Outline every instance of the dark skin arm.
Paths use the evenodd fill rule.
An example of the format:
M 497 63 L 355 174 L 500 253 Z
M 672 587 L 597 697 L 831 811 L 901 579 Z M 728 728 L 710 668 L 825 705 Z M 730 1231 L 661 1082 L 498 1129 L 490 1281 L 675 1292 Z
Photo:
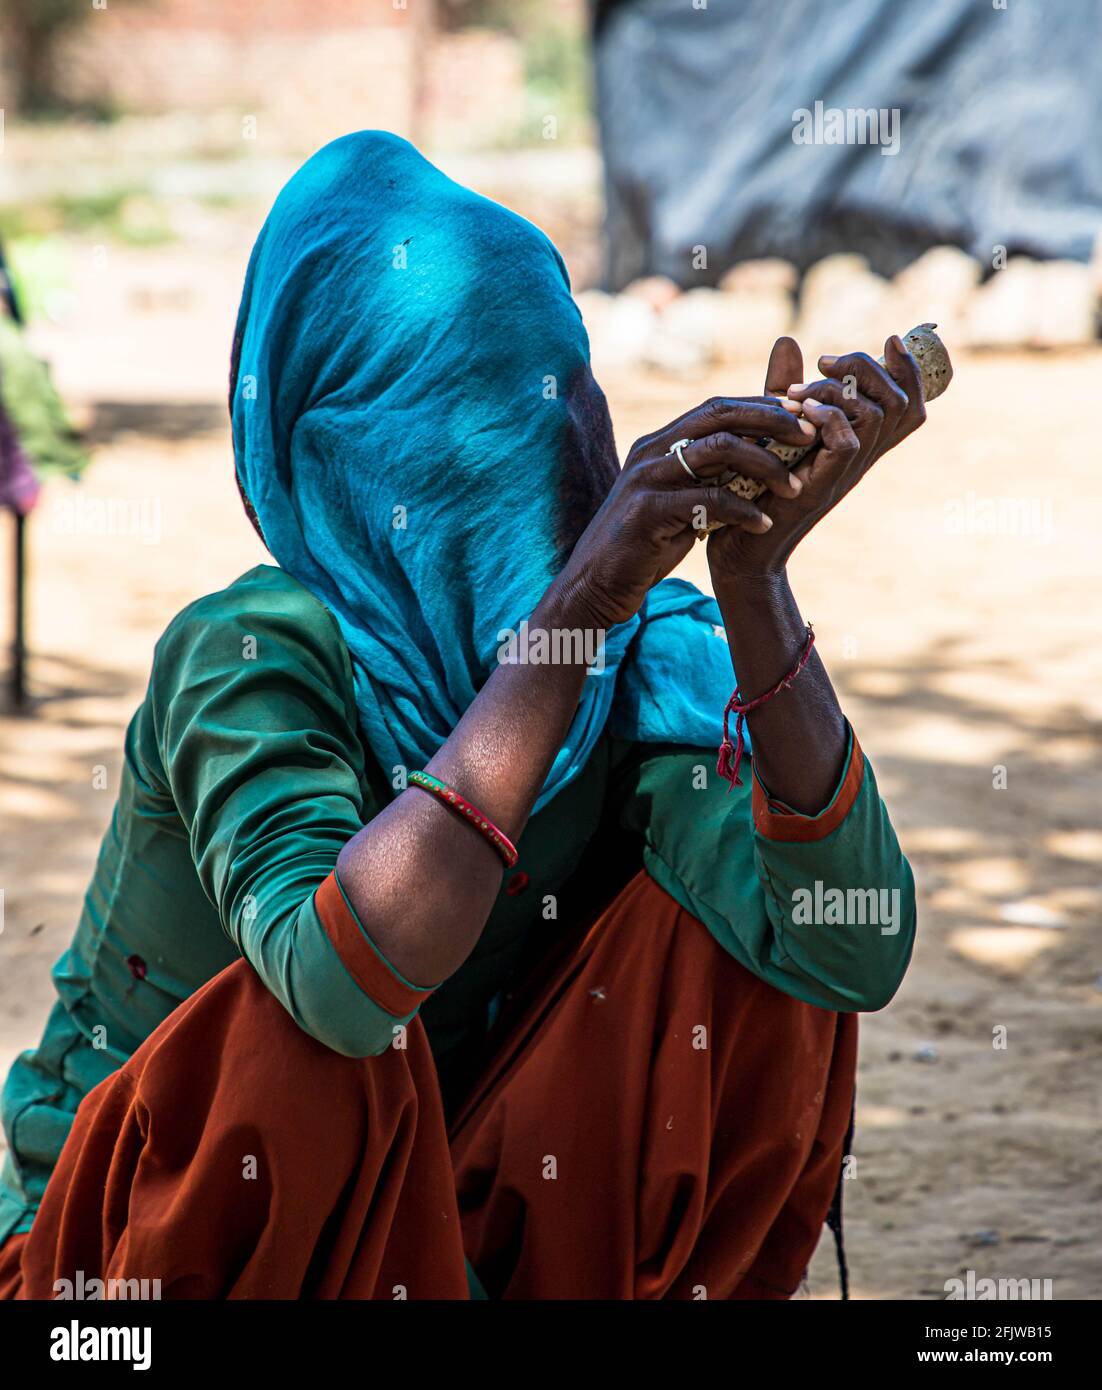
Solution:
M 504 865 L 494 849 L 450 810 L 419 789 L 411 788 L 397 797 L 342 849 L 337 867 L 343 887 L 365 930 L 394 967 L 415 984 L 432 985 L 446 978 L 462 964 L 478 940 L 500 888 Z M 643 463 L 629 461 L 530 619 L 530 629 L 602 630 L 635 614 L 650 588 L 672 571 L 696 541 L 694 522 L 704 511 L 735 529 L 765 530 L 770 524 L 758 507 L 714 485 L 697 486 L 676 461 L 669 457 Z M 522 831 L 575 712 L 585 677 L 585 664 L 498 665 L 426 770 L 458 789 L 515 841 Z M 758 436 L 778 433 L 791 443 L 803 442 L 809 429 L 772 401 L 724 401 L 710 411 L 708 451 L 717 471 L 738 470 L 788 494 L 794 491 L 788 473 L 772 454 L 730 431 L 736 428 Z
M 740 535 L 724 528 L 709 539 L 709 566 L 744 700 L 767 691 L 792 668 L 806 641 L 806 628 L 787 580 L 786 563 L 800 540 L 860 481 L 877 459 L 921 425 L 925 417 L 919 369 L 896 336 L 885 344 L 885 367 L 864 354 L 819 358 L 823 380 L 802 384 L 802 354 L 793 339 L 783 337 L 773 346 L 765 390 L 803 404 L 804 416 L 820 430 L 821 445 L 793 470 L 802 485 L 797 498 L 763 497 L 762 506 L 775 523 L 766 535 Z M 846 749 L 846 724 L 826 669 L 815 651 L 795 682 L 747 716 L 757 770 L 771 794 L 803 814 L 815 815 L 825 807 L 841 776 Z
M 725 525 L 709 539 L 709 564 L 744 696 L 756 695 L 792 668 L 806 633 L 788 586 L 784 567 L 795 545 L 884 452 L 922 421 L 918 368 L 893 339 L 886 371 L 865 358 L 820 359 L 826 378 L 803 393 L 803 421 L 775 402 L 803 372 L 799 350 L 789 338 L 774 347 L 764 397 L 712 400 L 635 444 L 607 497 L 530 619 L 530 628 L 604 630 L 633 616 L 651 587 L 681 563 L 709 521 Z M 341 881 L 364 928 L 395 967 L 415 984 L 434 985 L 458 969 L 478 940 L 501 885 L 503 861 L 476 832 L 428 795 L 410 788 L 346 844 L 337 862 Z M 585 676 L 584 665 L 499 665 L 426 770 L 455 786 L 514 840 L 520 835 L 575 712 Z M 772 793 L 797 809 L 815 814 L 827 802 L 841 772 L 846 727 L 824 667 L 815 657 L 796 684 L 750 717 L 756 761 Z M 788 444 L 806 444 L 818 431 L 822 443 L 792 473 L 752 440 L 766 435 Z M 716 481 L 734 470 L 767 484 L 760 506 L 736 497 Z M 669 448 L 682 437 L 694 440 L 684 453 L 699 481 L 689 477 Z M 857 377 L 856 394 L 839 384 L 847 374 Z

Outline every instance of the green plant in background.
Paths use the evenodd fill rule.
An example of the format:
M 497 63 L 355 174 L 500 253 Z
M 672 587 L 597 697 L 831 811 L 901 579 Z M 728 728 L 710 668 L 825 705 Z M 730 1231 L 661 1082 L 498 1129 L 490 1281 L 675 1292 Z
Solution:
M 26 237 L 11 239 L 4 236 L 8 265 L 8 275 L 27 323 L 52 317 L 53 306 L 71 292 L 70 250 L 56 238 Z
M 590 116 L 590 80 L 585 35 L 562 23 L 551 21 L 534 28 L 523 40 L 529 113 L 524 134 L 530 138 L 542 137 L 542 118 L 552 111 L 559 121 L 560 137 L 570 140 L 584 130 Z
M 66 109 L 67 105 L 55 89 L 56 46 L 59 40 L 87 21 L 94 13 L 91 0 L 0 0 L 0 26 L 14 84 L 14 106 L 26 115 L 47 114 Z M 124 0 L 124 3 L 140 3 L 140 0 Z
M 155 246 L 171 241 L 174 236 L 166 207 L 141 188 L 119 187 L 99 193 L 63 194 L 39 201 L 0 206 L 0 238 L 6 241 L 48 239 L 60 232 L 95 235 L 134 246 Z
M 544 119 L 551 114 L 557 119 L 557 138 L 568 142 L 586 133 L 590 119 L 590 75 L 587 26 L 582 5 L 574 16 L 561 6 L 542 0 L 439 0 L 437 14 L 440 29 L 452 32 L 468 28 L 494 29 L 508 34 L 520 44 L 525 66 L 525 110 L 521 131 L 502 132 L 504 143 L 540 143 L 544 138 Z

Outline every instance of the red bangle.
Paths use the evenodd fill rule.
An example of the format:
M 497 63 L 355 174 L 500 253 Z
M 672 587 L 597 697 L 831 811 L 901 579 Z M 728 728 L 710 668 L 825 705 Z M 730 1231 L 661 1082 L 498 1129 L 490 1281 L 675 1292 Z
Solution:
M 428 792 L 467 820 L 493 847 L 501 857 L 507 867 L 512 868 L 517 862 L 519 856 L 515 847 L 505 834 L 471 803 L 455 790 L 430 774 L 422 771 L 416 771 L 409 774 L 409 784 Z
M 717 774 L 727 780 L 730 787 L 743 785 L 738 773 L 745 747 L 744 723 L 746 713 L 762 705 L 791 684 L 808 663 L 815 640 L 812 624 L 807 623 L 807 641 L 798 660 L 792 670 L 773 687 L 757 698 L 743 703 L 737 688 L 728 702 L 723 715 L 723 740 L 720 747 L 717 765 Z M 729 716 L 732 711 L 736 714 L 736 743 L 732 745 L 729 733 Z

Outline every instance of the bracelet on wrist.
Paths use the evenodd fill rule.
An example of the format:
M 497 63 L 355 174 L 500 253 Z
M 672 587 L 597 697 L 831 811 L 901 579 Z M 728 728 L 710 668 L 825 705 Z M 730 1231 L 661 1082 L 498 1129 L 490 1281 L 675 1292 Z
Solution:
M 807 639 L 801 654 L 792 669 L 771 688 L 753 700 L 743 701 L 738 687 L 732 694 L 723 712 L 723 740 L 720 746 L 716 773 L 728 782 L 729 788 L 743 785 L 738 773 L 745 747 L 745 718 L 747 713 L 764 704 L 784 689 L 789 687 L 804 668 L 810 658 L 815 641 L 815 636 L 811 623 L 806 623 Z M 729 731 L 729 717 L 732 712 L 736 714 L 735 741 L 733 745 Z
M 424 791 L 436 798 L 464 819 L 488 841 L 500 856 L 508 868 L 514 867 L 519 857 L 515 846 L 501 830 L 471 803 L 456 790 L 432 775 L 422 771 L 415 771 L 409 774 L 409 785 Z

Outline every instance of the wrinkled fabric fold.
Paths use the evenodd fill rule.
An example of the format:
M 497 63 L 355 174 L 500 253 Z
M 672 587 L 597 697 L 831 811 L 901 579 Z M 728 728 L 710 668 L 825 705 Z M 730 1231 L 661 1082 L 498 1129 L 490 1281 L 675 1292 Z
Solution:
M 385 132 L 363 131 L 336 140 L 311 157 L 281 191 L 252 251 L 236 325 L 237 363 L 231 407 L 237 479 L 275 560 L 333 612 L 352 657 L 360 727 L 382 769 L 423 767 L 448 737 L 496 665 L 499 651 L 530 616 L 563 562 L 560 517 L 569 454 L 572 400 L 589 369 L 589 343 L 560 254 L 544 234 L 523 218 L 450 180 L 406 142 Z M 657 585 L 639 615 L 610 631 L 537 804 L 537 810 L 579 775 L 608 721 L 621 738 L 706 746 L 718 743 L 722 708 L 734 682 L 716 601 L 681 580 Z
M 428 1043 L 416 1019 L 403 1034 L 405 1046 L 365 1060 L 341 1057 L 301 1032 L 244 961 L 229 967 L 177 1009 L 123 1067 L 85 1098 L 31 1231 L 0 1250 L 0 1290 L 20 1298 L 49 1298 L 58 1278 L 160 1279 L 162 1298 L 421 1299 L 468 1297 L 465 1254 L 490 1297 L 510 1299 L 787 1299 L 795 1291 L 813 1252 L 838 1179 L 853 1093 L 857 1021 L 792 999 L 750 975 L 646 874 L 639 874 L 534 992 L 453 1123 L 449 1142 Z

